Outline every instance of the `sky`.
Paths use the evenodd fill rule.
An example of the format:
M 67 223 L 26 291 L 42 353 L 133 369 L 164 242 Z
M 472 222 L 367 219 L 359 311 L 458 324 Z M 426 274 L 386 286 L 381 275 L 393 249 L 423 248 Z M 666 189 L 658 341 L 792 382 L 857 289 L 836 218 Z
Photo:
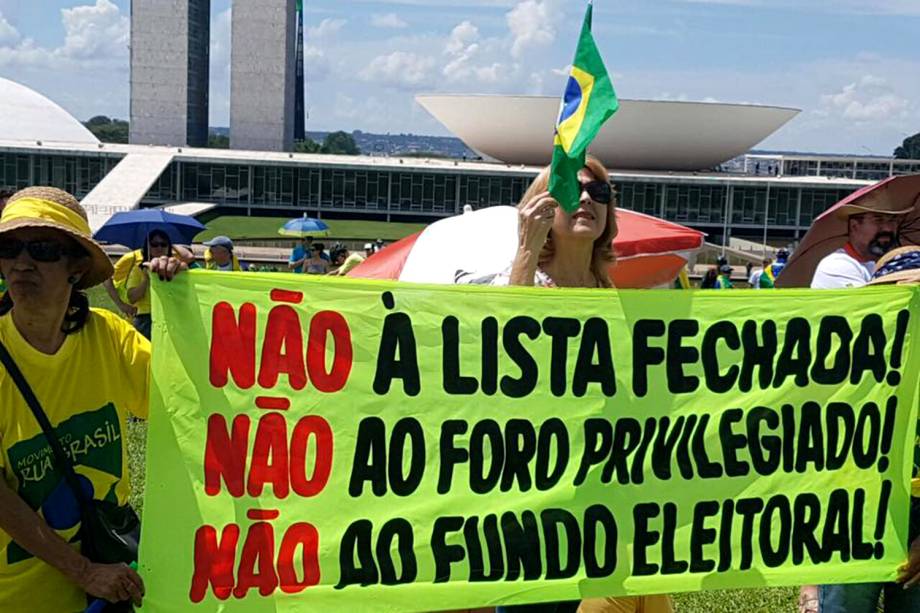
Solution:
M 594 0 L 594 34 L 620 98 L 711 101 L 779 105 L 802 109 L 800 115 L 757 147 L 764 150 L 890 155 L 905 137 L 920 131 L 920 0 Z M 307 129 L 448 135 L 448 131 L 413 100 L 418 93 L 485 93 L 561 96 L 586 5 L 582 0 L 305 0 Z M 101 114 L 127 119 L 129 104 L 130 0 L 0 0 L 0 75 L 31 86 L 82 119 Z M 211 126 L 229 125 L 230 0 L 211 0 Z

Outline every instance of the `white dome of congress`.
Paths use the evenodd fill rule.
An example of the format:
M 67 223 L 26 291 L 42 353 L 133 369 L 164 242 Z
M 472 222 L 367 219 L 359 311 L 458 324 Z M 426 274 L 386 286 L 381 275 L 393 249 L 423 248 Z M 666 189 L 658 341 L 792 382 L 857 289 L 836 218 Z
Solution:
M 620 100 L 620 110 L 601 129 L 590 150 L 608 166 L 617 169 L 650 170 L 699 170 L 711 168 L 747 152 L 801 112 L 793 108 L 744 104 L 666 101 Z M 549 163 L 552 153 L 552 133 L 559 110 L 559 97 L 480 95 L 418 95 L 416 101 L 471 148 L 488 157 L 510 164 L 544 165 Z
M 64 109 L 43 95 L 28 87 L 7 79 L 0 78 L 0 136 L 3 140 L 64 142 L 73 143 L 99 143 L 98 139 L 79 121 Z

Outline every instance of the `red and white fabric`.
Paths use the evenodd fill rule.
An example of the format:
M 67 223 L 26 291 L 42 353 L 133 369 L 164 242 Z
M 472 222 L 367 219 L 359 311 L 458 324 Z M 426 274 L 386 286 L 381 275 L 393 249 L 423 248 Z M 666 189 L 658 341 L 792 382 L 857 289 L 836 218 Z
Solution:
M 452 284 L 458 270 L 483 273 L 496 273 L 508 267 L 514 258 L 518 243 L 518 216 L 516 208 L 499 205 L 437 221 L 420 232 L 390 245 L 350 271 L 349 276 L 361 278 L 388 279 L 419 283 Z M 618 261 L 610 271 L 616 288 L 651 288 L 671 283 L 675 280 L 691 254 L 702 247 L 706 235 L 701 232 L 647 215 L 618 208 L 616 213 L 619 232 L 612 244 Z

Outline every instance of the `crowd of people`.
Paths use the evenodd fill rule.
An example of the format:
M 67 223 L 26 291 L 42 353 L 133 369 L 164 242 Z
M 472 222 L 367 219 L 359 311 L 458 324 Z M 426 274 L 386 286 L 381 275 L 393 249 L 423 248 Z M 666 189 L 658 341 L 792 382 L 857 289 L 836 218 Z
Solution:
M 750 289 L 771 289 L 775 287 L 775 281 L 784 268 L 789 258 L 789 252 L 785 249 L 779 249 L 776 254 L 776 259 L 765 257 L 762 261 L 762 266 L 755 269 L 748 263 L 746 280 Z M 734 289 L 737 285 L 731 280 L 735 270 L 729 263 L 728 259 L 723 256 L 718 259 L 717 264 L 707 270 L 701 281 L 700 289 Z
M 235 253 L 233 241 L 228 236 L 218 236 L 202 244 L 207 248 L 202 262 L 198 262 L 192 250 L 186 246 L 173 244 L 167 233 L 161 230 L 150 231 L 143 248 L 127 252 L 115 263 L 113 275 L 102 284 L 115 305 L 148 340 L 151 336 L 151 310 L 149 292 L 150 278 L 149 269 L 143 264 L 161 256 L 173 256 L 191 269 L 198 268 L 219 271 L 281 272 L 279 268 L 246 263 L 240 260 Z M 343 276 L 371 255 L 385 247 L 382 240 L 364 245 L 364 253 L 350 252 L 342 243 L 336 243 L 329 252 L 322 243 L 314 242 L 312 237 L 305 237 L 293 248 L 286 271 L 298 274 L 326 274 Z
M 85 609 L 87 597 L 139 604 L 145 592 L 142 578 L 128 564 L 100 562 L 73 545 L 81 538 L 81 521 L 86 515 L 86 498 L 126 507 L 130 490 L 123 436 L 113 437 L 94 451 L 94 466 L 111 466 L 107 470 L 78 471 L 81 491 L 75 491 L 65 478 L 66 467 L 52 466 L 38 485 L 24 479 L 22 468 L 58 435 L 42 428 L 39 412 L 61 433 L 81 428 L 110 427 L 123 434 L 128 417 L 146 417 L 150 382 L 150 277 L 168 280 L 196 265 L 219 271 L 243 270 L 229 237 L 217 237 L 205 243 L 209 251 L 200 264 L 188 248 L 173 244 L 165 232 L 151 232 L 144 247 L 122 257 L 114 266 L 100 245 L 92 238 L 85 211 L 71 195 L 54 188 L 29 188 L 10 195 L 0 217 L 0 274 L 6 286 L 0 305 L 0 350 L 21 373 L 18 378 L 8 364 L 0 376 L 0 611 L 29 610 L 79 611 Z M 548 193 L 549 168 L 542 170 L 519 203 L 519 247 L 510 266 L 502 270 L 460 272 L 457 283 L 590 288 L 611 288 L 612 239 L 616 236 L 616 195 L 603 164 L 591 157 L 578 175 L 582 193 L 576 210 L 568 214 Z M 907 209 L 895 203 L 865 211 L 857 205 L 843 210 L 849 229 L 847 245 L 820 261 L 811 285 L 816 288 L 851 287 L 882 283 L 920 283 L 920 247 L 899 245 L 898 219 Z M 920 498 L 913 498 L 909 543 L 911 557 L 901 571 L 899 583 L 803 587 L 800 607 L 804 612 L 874 612 L 883 591 L 887 611 L 920 611 Z M 524 613 L 578 611 L 585 613 L 637 612 L 660 613 L 674 610 L 669 595 L 606 598 L 497 608 Z M 327 254 L 324 246 L 307 237 L 292 251 L 287 269 L 299 274 L 343 274 L 383 245 L 365 244 L 363 254 L 336 248 Z M 101 283 L 134 326 L 112 312 L 91 307 L 84 291 Z M 788 254 L 780 253 L 759 272 L 757 287 L 768 288 L 781 276 Z M 731 268 L 725 261 L 714 271 L 713 288 L 731 288 Z M 920 481 L 914 480 L 914 496 L 920 496 Z

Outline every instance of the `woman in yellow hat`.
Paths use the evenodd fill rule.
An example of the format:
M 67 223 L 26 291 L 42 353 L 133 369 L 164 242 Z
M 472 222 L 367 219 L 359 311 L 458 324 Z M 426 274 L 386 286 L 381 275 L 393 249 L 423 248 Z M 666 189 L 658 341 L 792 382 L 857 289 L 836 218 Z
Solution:
M 0 354 L 5 353 L 0 372 L 0 611 L 76 611 L 86 608 L 86 594 L 114 602 L 142 600 L 143 584 L 137 573 L 124 564 L 98 564 L 81 555 L 79 545 L 81 510 L 76 487 L 70 488 L 38 417 L 42 412 L 55 439 L 67 441 L 76 481 L 84 495 L 125 507 L 130 491 L 124 439 L 127 416 L 147 416 L 150 343 L 124 320 L 110 312 L 90 308 L 84 291 L 111 277 L 113 266 L 101 247 L 93 241 L 84 210 L 70 194 L 54 188 L 30 188 L 13 194 L 0 217 L 0 270 L 8 288 L 0 304 Z M 150 264 L 151 270 L 165 278 L 172 277 L 182 266 L 178 259 L 165 257 Z M 40 408 L 35 414 L 25 399 L 30 388 Z M 13 378 L 17 369 L 25 383 Z

